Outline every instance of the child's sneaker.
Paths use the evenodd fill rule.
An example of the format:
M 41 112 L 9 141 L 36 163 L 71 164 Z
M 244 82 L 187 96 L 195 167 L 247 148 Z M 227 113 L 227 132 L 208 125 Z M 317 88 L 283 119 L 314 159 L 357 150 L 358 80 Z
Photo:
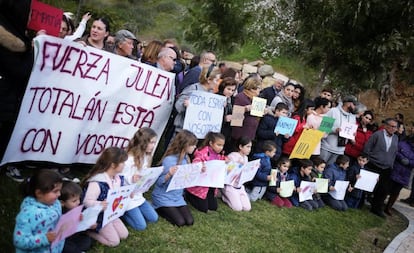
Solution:
M 21 175 L 20 170 L 17 168 L 12 166 L 8 166 L 6 169 L 6 175 L 13 180 L 20 183 L 24 181 L 24 179 Z

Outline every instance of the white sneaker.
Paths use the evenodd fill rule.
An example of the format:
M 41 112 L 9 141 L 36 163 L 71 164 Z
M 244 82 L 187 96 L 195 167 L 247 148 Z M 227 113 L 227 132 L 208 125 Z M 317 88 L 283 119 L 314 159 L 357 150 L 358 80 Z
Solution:
M 20 170 L 17 168 L 12 166 L 8 166 L 6 169 L 6 175 L 13 180 L 20 183 L 24 181 L 24 179 L 21 175 Z

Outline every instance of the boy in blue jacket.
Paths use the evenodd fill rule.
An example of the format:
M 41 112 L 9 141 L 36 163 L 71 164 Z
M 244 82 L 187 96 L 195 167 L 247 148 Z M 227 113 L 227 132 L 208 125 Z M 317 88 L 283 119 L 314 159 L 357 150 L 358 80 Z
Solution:
M 311 174 L 313 166 L 313 162 L 311 160 L 307 159 L 302 159 L 300 160 L 299 161 L 299 167 L 293 169 L 292 175 L 292 179 L 294 180 L 295 187 L 296 189 L 290 199 L 293 205 L 295 206 L 299 206 L 309 211 L 315 210 L 322 206 L 323 205 L 319 206 L 318 202 L 313 199 L 302 201 L 304 202 L 299 202 L 299 194 L 303 189 L 300 188 L 301 182 L 304 181 L 312 182 Z
M 335 191 L 335 185 L 337 180 L 344 181 L 346 180 L 346 170 L 348 169 L 350 160 L 348 156 L 344 155 L 339 155 L 336 160 L 335 163 L 331 164 L 325 169 L 323 174 L 325 178 L 329 179 L 328 187 L 328 191 L 331 192 Z M 332 207 L 333 209 L 341 211 L 345 211 L 348 209 L 348 205 L 346 204 L 345 200 L 338 200 L 334 198 L 329 194 L 325 194 L 323 198 L 326 204 Z
M 247 192 L 251 201 L 255 201 L 262 198 L 266 191 L 267 186 L 271 178 L 271 168 L 272 170 L 271 162 L 271 158 L 275 155 L 276 151 L 276 144 L 272 141 L 265 141 L 262 147 L 263 153 L 257 153 L 253 154 L 253 159 L 260 159 L 260 166 L 257 171 L 255 176 L 251 182 L 252 189 Z

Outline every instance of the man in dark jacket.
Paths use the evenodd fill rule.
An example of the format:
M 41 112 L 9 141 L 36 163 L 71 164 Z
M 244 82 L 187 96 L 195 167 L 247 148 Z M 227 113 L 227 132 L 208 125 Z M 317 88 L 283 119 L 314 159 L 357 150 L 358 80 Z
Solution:
M 391 172 L 398 149 L 398 137 L 394 134 L 397 130 L 398 124 L 396 120 L 391 118 L 389 118 L 384 121 L 384 129 L 378 131 L 372 134 L 364 146 L 364 151 L 368 156 L 369 162 L 367 167 L 374 172 L 379 174 L 379 180 L 374 190 L 374 196 L 371 205 L 371 212 L 381 217 L 386 217 L 384 213 L 384 201 L 389 193 L 391 181 Z

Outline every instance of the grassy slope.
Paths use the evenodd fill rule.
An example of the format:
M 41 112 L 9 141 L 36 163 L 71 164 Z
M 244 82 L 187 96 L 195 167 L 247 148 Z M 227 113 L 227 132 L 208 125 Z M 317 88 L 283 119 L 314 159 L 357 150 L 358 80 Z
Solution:
M 267 201 L 259 201 L 252 204 L 252 212 L 234 212 L 219 200 L 219 211 L 206 214 L 201 213 L 192 208 L 195 224 L 191 227 L 178 228 L 161 219 L 155 224 L 150 224 L 146 230 L 141 232 L 130 230 L 130 237 L 115 248 L 108 248 L 97 244 L 90 252 L 251 252 L 381 252 L 392 239 L 407 226 L 407 222 L 399 216 L 395 215 L 385 221 L 369 213 L 367 209 L 359 210 L 350 210 L 346 212 L 338 212 L 326 207 L 315 212 L 309 212 L 300 208 L 280 209 L 270 205 Z M 13 252 L 12 239 L 12 233 L 14 225 L 14 219 L 18 211 L 21 200 L 17 192 L 17 184 L 13 182 L 2 173 L 0 177 L 0 196 L 2 200 L 0 207 L 2 218 L 0 222 L 0 247 L 3 252 Z M 377 246 L 372 243 L 375 238 L 379 238 Z M 25 174 L 29 174 L 31 170 L 24 170 Z M 145 195 L 150 199 L 149 194 Z

